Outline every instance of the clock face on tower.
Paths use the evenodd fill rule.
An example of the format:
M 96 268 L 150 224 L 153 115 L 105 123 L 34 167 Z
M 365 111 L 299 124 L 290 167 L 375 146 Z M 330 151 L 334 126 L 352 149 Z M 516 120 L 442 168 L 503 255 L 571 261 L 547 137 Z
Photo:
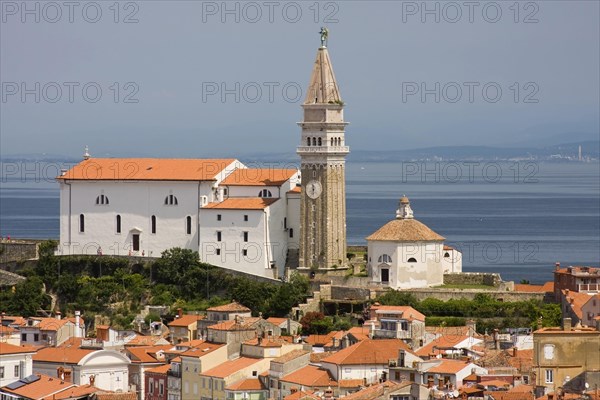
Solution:
M 307 190 L 307 194 L 311 199 L 315 199 L 319 197 L 322 192 L 322 186 L 320 182 L 316 180 L 312 180 L 308 182 L 306 190 Z

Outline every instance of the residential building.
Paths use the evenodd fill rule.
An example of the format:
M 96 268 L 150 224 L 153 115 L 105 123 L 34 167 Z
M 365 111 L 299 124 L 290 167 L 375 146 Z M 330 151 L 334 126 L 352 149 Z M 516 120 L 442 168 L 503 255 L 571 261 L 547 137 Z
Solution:
M 201 386 L 199 395 L 201 400 L 225 400 L 226 397 L 225 388 L 234 383 L 247 378 L 253 378 L 257 379 L 260 374 L 268 369 L 270 359 L 260 359 L 245 357 L 241 357 L 233 360 L 226 361 L 215 367 L 204 372 L 200 373 Z
M 138 400 L 146 400 L 147 391 L 145 384 L 147 380 L 145 376 L 147 370 L 155 368 L 166 363 L 165 351 L 171 349 L 172 345 L 165 345 L 161 346 L 133 346 L 125 348 L 123 353 L 130 359 L 129 370 L 129 381 L 131 386 L 138 394 Z
M 181 400 L 197 400 L 200 393 L 200 385 L 201 383 L 200 374 L 204 372 L 220 365 L 228 360 L 228 348 L 226 344 L 221 343 L 201 342 L 201 343 L 180 354 L 181 360 Z
M 214 325 L 220 322 L 234 320 L 239 317 L 244 318 L 248 318 L 252 317 L 251 310 L 239 303 L 234 301 L 234 302 L 219 306 L 211 307 L 207 309 L 206 318 L 202 319 L 198 324 L 198 337 L 207 338 L 207 330 L 208 326 Z
M 172 321 L 168 325 L 170 332 L 172 343 L 176 344 L 181 342 L 185 342 L 198 339 L 198 322 L 205 318 L 204 316 L 198 315 L 183 315 L 181 311 L 180 311 L 177 317 Z
M 58 346 L 73 337 L 84 337 L 85 333 L 84 322 L 77 310 L 75 319 L 63 319 L 59 317 L 55 318 L 43 318 L 31 317 L 26 319 L 24 324 L 18 327 L 21 340 L 21 345 L 32 346 Z
M 533 352 L 533 370 L 535 374 L 535 385 L 543 388 L 546 393 L 555 393 L 559 387 L 568 388 L 580 392 L 585 389 L 583 380 L 577 378 L 588 372 L 600 370 L 600 331 L 595 328 L 586 327 L 574 328 L 570 319 L 565 317 L 562 328 L 542 328 L 533 332 L 534 347 Z M 591 380 L 586 381 L 591 388 L 596 384 L 600 386 L 600 377 L 591 375 Z
M 557 261 L 555 266 L 554 277 L 554 293 L 556 299 L 560 299 L 561 291 L 567 289 L 573 292 L 583 292 L 600 293 L 600 267 L 582 266 L 570 266 L 562 269 Z
M 168 400 L 168 383 L 167 374 L 171 367 L 168 363 L 154 368 L 149 369 L 145 371 L 145 400 Z
M 563 315 L 566 318 L 571 318 L 572 324 L 575 325 L 579 324 L 583 326 L 595 327 L 595 317 L 600 316 L 600 293 L 584 292 L 574 292 L 567 289 L 561 290 L 561 297 L 560 297 Z
M 168 400 L 181 400 L 182 388 L 182 376 L 181 357 L 176 357 L 171 360 L 170 368 L 167 372 L 167 394 Z
M 30 347 L 17 346 L 7 343 L 0 342 L 0 388 L 32 374 L 32 356 L 36 353 L 37 349 Z
M 225 398 L 229 400 L 267 400 L 269 397 L 269 391 L 261 381 L 259 378 L 246 378 L 225 387 Z
M 308 365 L 310 361 L 310 352 L 307 350 L 294 350 L 280 357 L 271 360 L 269 372 L 266 381 L 269 388 L 271 398 L 279 399 L 281 386 L 280 379 L 293 372 Z
M 402 339 L 413 348 L 417 348 L 423 345 L 425 338 L 425 316 L 410 306 L 391 306 L 381 305 L 377 304 L 371 305 L 367 311 L 369 315 L 370 321 L 365 322 L 366 327 L 372 324 L 373 328 L 373 338 L 387 338 Z
M 434 388 L 435 391 L 440 391 L 449 394 L 463 386 L 463 380 L 472 373 L 481 374 L 487 374 L 487 370 L 471 362 L 467 361 L 441 358 L 418 362 L 414 362 L 411 366 L 399 367 L 401 366 L 391 368 L 390 372 L 395 378 L 399 375 L 401 381 L 410 381 L 425 385 L 430 388 Z

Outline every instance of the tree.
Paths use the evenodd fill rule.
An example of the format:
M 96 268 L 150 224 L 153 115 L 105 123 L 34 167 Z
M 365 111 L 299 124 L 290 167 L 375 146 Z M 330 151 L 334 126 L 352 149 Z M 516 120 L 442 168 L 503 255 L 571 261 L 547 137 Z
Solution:
M 161 255 L 160 259 L 156 260 L 152 266 L 152 279 L 157 283 L 175 284 L 180 285 L 184 283 L 185 277 L 185 272 L 192 266 L 199 266 L 199 257 L 198 253 L 189 249 L 173 248 L 164 251 Z
M 311 334 L 323 334 L 327 333 L 332 330 L 333 326 L 332 318 L 326 317 L 322 312 L 307 312 L 300 321 L 300 323 L 302 326 L 302 333 Z

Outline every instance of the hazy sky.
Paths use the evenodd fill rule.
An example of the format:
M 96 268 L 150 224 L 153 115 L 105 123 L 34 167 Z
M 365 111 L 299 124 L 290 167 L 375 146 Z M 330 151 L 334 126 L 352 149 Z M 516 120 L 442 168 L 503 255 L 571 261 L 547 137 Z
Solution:
M 18 153 L 54 153 L 78 157 L 87 143 L 93 155 L 182 157 L 235 156 L 261 152 L 291 152 L 299 142 L 300 131 L 296 124 L 302 117 L 301 105 L 311 69 L 320 42 L 318 32 L 324 24 L 330 29 L 329 50 L 346 107 L 347 143 L 354 149 L 397 149 L 441 145 L 518 145 L 524 143 L 599 137 L 599 1 L 478 2 L 334 1 L 328 2 L 298 1 L 217 2 L 203 1 L 55 1 L 2 1 L 0 59 L 2 90 L 0 123 L 2 155 Z

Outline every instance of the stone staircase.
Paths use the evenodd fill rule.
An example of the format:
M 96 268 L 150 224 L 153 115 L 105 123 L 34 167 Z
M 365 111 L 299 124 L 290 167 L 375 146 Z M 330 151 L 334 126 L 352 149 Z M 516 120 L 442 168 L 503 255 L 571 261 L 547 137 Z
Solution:
M 297 306 L 292 308 L 292 318 L 297 321 L 301 319 L 306 313 L 311 312 L 317 312 L 321 311 L 321 299 L 327 299 L 331 297 L 331 285 L 327 284 L 320 284 L 320 290 L 313 292 L 313 296 L 308 298 L 305 303 L 302 303 Z

